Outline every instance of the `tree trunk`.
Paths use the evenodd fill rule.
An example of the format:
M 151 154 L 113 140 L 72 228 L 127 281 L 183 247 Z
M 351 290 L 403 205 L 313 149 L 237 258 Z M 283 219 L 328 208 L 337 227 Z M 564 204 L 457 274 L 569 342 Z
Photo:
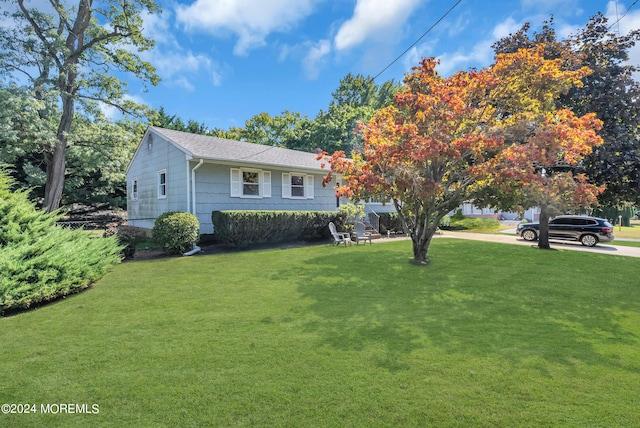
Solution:
M 541 210 L 539 218 L 539 227 L 538 248 L 543 249 L 550 249 L 549 238 L 549 216 L 546 205 L 541 205 Z
M 425 265 L 429 264 L 430 261 L 427 256 L 430 243 L 433 235 L 428 233 L 428 236 L 412 236 L 413 246 L 413 253 L 414 257 L 410 262 L 414 264 Z
M 46 171 L 47 175 L 45 186 L 44 208 L 48 213 L 57 210 L 60 206 L 64 187 L 65 177 L 67 138 L 71 125 L 74 113 L 75 102 L 72 96 L 67 96 L 63 98 L 62 114 L 58 128 L 57 135 L 57 142 L 54 147 L 52 153 L 45 154 Z
M 46 173 L 45 192 L 43 206 L 48 213 L 57 210 L 60 206 L 64 186 L 65 174 L 66 138 L 64 142 L 58 142 L 53 149 L 53 153 L 45 153 Z
M 427 256 L 429 247 L 434 234 L 441 218 L 441 216 L 437 216 L 433 218 L 425 214 L 420 218 L 416 219 L 416 224 L 412 234 L 413 250 L 414 257 L 411 261 L 411 263 L 421 265 L 428 265 L 430 261 Z

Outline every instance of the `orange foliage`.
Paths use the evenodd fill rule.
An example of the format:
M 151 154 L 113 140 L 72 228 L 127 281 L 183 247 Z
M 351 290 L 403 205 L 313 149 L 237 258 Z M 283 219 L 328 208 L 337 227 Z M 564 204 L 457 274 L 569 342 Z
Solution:
M 562 70 L 562 60 L 544 60 L 543 45 L 530 49 L 523 49 L 511 54 L 499 54 L 492 66 L 478 71 L 460 72 L 444 79 L 436 72 L 437 60 L 427 57 L 404 78 L 405 90 L 395 96 L 395 104 L 381 110 L 361 129 L 364 145 L 362 153 L 353 153 L 349 160 L 344 152 L 318 155 L 331 167 L 322 184 L 328 185 L 334 172 L 343 175 L 343 185 L 336 190 L 340 195 L 359 200 L 374 195 L 384 195 L 393 201 L 400 210 L 410 206 L 411 215 L 420 219 L 419 209 L 438 216 L 455 208 L 462 202 L 473 197 L 476 191 L 491 186 L 505 190 L 529 188 L 529 193 L 566 198 L 573 204 L 597 204 L 596 196 L 602 189 L 590 185 L 584 176 L 570 172 L 593 147 L 603 143 L 597 132 L 602 124 L 592 113 L 578 118 L 570 110 L 555 110 L 555 99 L 575 85 L 581 85 L 580 79 L 590 73 L 588 67 L 573 71 Z M 558 166 L 561 170 L 552 176 L 541 174 L 542 169 L 552 170 Z

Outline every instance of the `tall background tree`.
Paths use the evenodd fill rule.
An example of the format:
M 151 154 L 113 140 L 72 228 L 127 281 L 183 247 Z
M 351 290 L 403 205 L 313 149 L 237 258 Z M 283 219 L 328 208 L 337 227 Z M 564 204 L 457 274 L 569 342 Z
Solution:
M 562 58 L 564 69 L 574 70 L 586 65 L 592 72 L 582 79 L 583 84 L 571 88 L 557 99 L 557 108 L 569 108 L 579 116 L 593 111 L 603 123 L 599 132 L 605 143 L 596 147 L 579 166 L 589 179 L 607 187 L 599 197 L 601 204 L 613 207 L 640 203 L 640 102 L 640 86 L 633 74 L 640 71 L 639 65 L 629 63 L 629 51 L 640 38 L 640 30 L 636 29 L 624 35 L 617 34 L 602 13 L 590 18 L 586 26 L 563 40 L 559 40 L 552 20 L 548 21 L 539 32 L 531 32 L 529 23 L 516 32 L 496 42 L 493 47 L 496 53 L 514 52 L 521 48 L 527 48 L 539 43 L 545 43 L 545 58 L 550 59 Z
M 161 12 L 159 6 L 151 0 L 124 0 L 96 2 L 89 0 L 79 0 L 70 7 L 67 2 L 51 0 L 45 11 L 39 3 L 36 7 L 24 0 L 10 1 L 3 0 L 5 4 L 17 4 L 17 8 L 7 7 L 3 13 L 6 20 L 13 23 L 0 29 L 0 72 L 3 80 L 18 83 L 28 82 L 28 89 L 35 100 L 42 103 L 37 111 L 38 120 L 56 123 L 55 140 L 46 135 L 35 140 L 40 147 L 46 172 L 43 205 L 50 212 L 60 206 L 64 189 L 68 142 L 77 107 L 99 102 L 114 106 L 125 112 L 133 112 L 140 107 L 124 98 L 125 83 L 113 76 L 114 71 L 128 72 L 154 85 L 159 81 L 152 65 L 141 59 L 138 53 L 151 48 L 154 42 L 142 34 L 142 12 L 153 14 Z M 59 112 L 47 107 L 47 101 L 53 97 L 59 101 Z
M 97 108 L 89 115 L 76 113 L 68 135 L 65 168 L 66 177 L 61 202 L 64 206 L 81 205 L 83 210 L 99 210 L 126 207 L 126 183 L 125 170 L 145 130 L 144 123 L 127 118 L 114 121 L 107 119 Z M 47 141 L 52 144 L 56 141 L 57 119 L 61 112 L 55 97 L 39 101 L 32 97 L 29 89 L 14 87 L 0 89 L 0 164 L 11 165 L 9 172 L 18 187 L 26 191 L 32 201 L 43 201 L 46 175 L 42 153 L 42 142 Z M 50 120 L 41 119 L 40 114 L 45 109 L 51 112 L 46 115 Z
M 307 147 L 306 151 L 314 151 L 317 147 L 329 153 L 339 150 L 349 153 L 353 150 L 362 150 L 361 136 L 357 133 L 358 124 L 368 122 L 378 110 L 392 104 L 394 95 L 401 91 L 403 84 L 390 80 L 377 85 L 372 77 L 368 76 L 348 74 L 340 80 L 338 88 L 332 93 L 332 98 L 326 111 L 321 110 L 310 124 L 309 142 L 314 147 Z

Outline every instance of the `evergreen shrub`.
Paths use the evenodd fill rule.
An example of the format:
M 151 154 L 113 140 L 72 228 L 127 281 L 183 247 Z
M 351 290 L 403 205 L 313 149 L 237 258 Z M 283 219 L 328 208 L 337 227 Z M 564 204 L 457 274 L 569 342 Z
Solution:
M 211 216 L 214 227 L 214 235 L 217 241 L 231 247 L 242 248 L 253 244 L 266 243 L 272 243 L 302 239 L 309 240 L 325 238 L 329 236 L 328 222 L 335 221 L 336 212 L 314 211 L 244 211 L 214 211 Z
M 0 170 L 0 314 L 27 308 L 78 292 L 88 287 L 104 275 L 111 266 L 120 262 L 120 248 L 115 238 L 94 237 L 81 230 L 74 231 L 57 226 L 56 222 L 60 217 L 60 213 L 48 213 L 37 209 L 28 199 L 27 193 L 23 191 L 10 191 L 11 182 L 5 171 Z
M 199 239 L 199 230 L 200 226 L 197 217 L 193 214 L 185 212 L 166 212 L 156 218 L 152 231 L 153 240 L 168 254 L 181 254 L 192 249 Z

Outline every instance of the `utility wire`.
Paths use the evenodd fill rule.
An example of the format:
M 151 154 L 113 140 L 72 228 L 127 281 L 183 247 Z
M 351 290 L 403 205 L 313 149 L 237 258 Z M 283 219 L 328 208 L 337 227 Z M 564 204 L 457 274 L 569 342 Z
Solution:
M 457 2 L 443 15 L 428 29 L 411 45 L 381 71 L 373 78 L 375 80 L 402 57 L 412 48 L 423 38 L 431 31 L 443 20 L 463 1 L 461 0 L 457 0 Z M 640 0 L 635 0 L 634 5 L 638 1 Z
M 627 14 L 638 2 L 640 0 L 634 0 L 632 4 L 627 8 L 624 14 L 620 17 L 613 23 L 609 26 L 607 30 L 609 30 L 615 25 L 619 23 Z M 619 31 L 619 25 L 618 27 L 618 33 Z

